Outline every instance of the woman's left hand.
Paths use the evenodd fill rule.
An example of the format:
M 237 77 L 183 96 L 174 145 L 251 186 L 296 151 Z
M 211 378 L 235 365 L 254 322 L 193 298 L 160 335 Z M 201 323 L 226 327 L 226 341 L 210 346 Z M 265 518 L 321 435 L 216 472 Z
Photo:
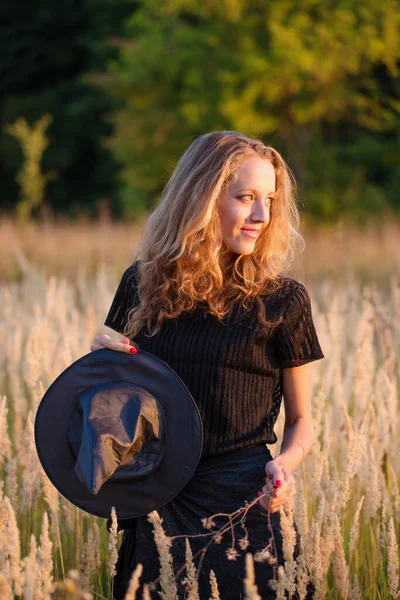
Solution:
M 259 501 L 260 505 L 267 511 L 274 513 L 279 511 L 279 506 L 286 503 L 289 497 L 295 494 L 295 481 L 294 476 L 290 473 L 278 462 L 272 460 L 267 462 L 265 466 L 266 482 L 261 491 L 265 496 L 261 497 Z

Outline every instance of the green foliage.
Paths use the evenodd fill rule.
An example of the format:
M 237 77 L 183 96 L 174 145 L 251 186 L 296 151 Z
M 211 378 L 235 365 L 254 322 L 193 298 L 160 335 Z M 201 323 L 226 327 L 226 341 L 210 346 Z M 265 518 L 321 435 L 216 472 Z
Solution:
M 233 129 L 261 137 L 284 154 L 298 181 L 300 199 L 310 218 L 332 221 L 348 216 L 357 220 L 388 207 L 400 210 L 400 167 L 397 158 L 400 141 L 400 15 L 397 0 L 339 0 L 335 2 L 308 0 L 201 0 L 61 0 L 56 5 L 49 0 L 39 4 L 4 3 L 0 6 L 1 88 L 6 91 L 0 100 L 0 131 L 22 115 L 31 126 L 46 112 L 54 117 L 47 133 L 49 144 L 41 164 L 44 172 L 56 171 L 59 177 L 47 183 L 45 203 L 56 213 L 95 215 L 101 205 L 110 205 L 114 216 L 137 217 L 156 202 L 180 155 L 197 135 L 217 129 Z M 17 175 L 25 160 L 20 148 L 8 134 L 0 134 L 1 210 L 14 212 L 18 196 Z
M 391 134 L 373 134 L 354 130 L 347 133 L 347 140 L 343 136 L 325 136 L 323 143 L 320 136 L 315 135 L 310 143 L 307 162 L 305 187 L 308 191 L 306 200 L 309 213 L 315 221 L 334 221 L 344 216 L 347 220 L 359 223 L 380 212 L 382 208 L 389 206 L 400 212 L 400 164 L 398 158 L 398 150 L 400 131 L 395 131 Z M 398 119 L 397 128 L 400 124 Z
M 41 162 L 43 154 L 49 143 L 45 133 L 48 126 L 52 120 L 51 115 L 44 115 L 31 129 L 24 118 L 19 118 L 14 124 L 6 126 L 5 131 L 16 138 L 20 143 L 24 156 L 25 161 L 23 167 L 17 176 L 17 181 L 20 186 L 20 201 L 17 205 L 16 210 L 17 221 L 21 223 L 26 223 L 30 221 L 33 209 L 39 205 L 43 199 L 46 185 L 48 181 L 55 178 L 55 174 L 51 173 L 43 174 L 41 170 Z
M 116 161 L 103 143 L 112 130 L 107 115 L 113 110 L 114 102 L 107 93 L 94 88 L 82 79 L 88 72 L 104 68 L 104 62 L 116 55 L 117 49 L 109 45 L 107 39 L 109 35 L 118 35 L 124 18 L 132 12 L 135 4 L 134 0 L 61 0 L 55 4 L 50 0 L 43 0 L 40 4 L 0 3 L 0 45 L 2 49 L 0 65 L 0 87 L 4 92 L 0 100 L 0 130 L 22 115 L 31 126 L 46 112 L 54 117 L 48 131 L 49 145 L 43 159 L 43 170 L 58 172 L 58 179 L 48 183 L 46 201 L 55 213 L 64 212 L 72 217 L 83 212 L 93 215 L 104 200 L 112 204 L 117 203 L 117 190 L 114 180 L 117 170 Z M 15 180 L 24 160 L 22 153 L 10 136 L 3 134 L 0 138 L 0 173 L 2 184 L 0 210 L 14 211 L 18 193 L 18 187 Z
M 335 3 L 291 0 L 224 0 L 220 2 L 188 0 L 142 0 L 126 24 L 125 39 L 121 41 L 119 57 L 110 63 L 108 78 L 102 78 L 101 84 L 123 102 L 113 116 L 115 132 L 109 143 L 116 157 L 124 166 L 120 176 L 134 198 L 147 196 L 147 206 L 154 202 L 185 147 L 199 134 L 216 129 L 233 129 L 262 137 L 282 151 L 299 180 L 302 194 L 307 197 L 307 209 L 321 217 L 331 219 L 364 203 L 359 194 L 366 194 L 368 209 L 377 210 L 387 204 L 386 188 L 391 188 L 388 180 L 373 181 L 357 156 L 352 157 L 356 173 L 342 174 L 347 187 L 341 205 L 336 202 L 336 188 L 330 188 L 320 174 L 308 173 L 316 143 L 328 155 L 333 154 L 331 148 L 324 149 L 324 132 L 334 130 L 343 136 L 349 120 L 357 139 L 362 133 L 366 141 L 383 132 L 389 134 L 399 127 L 400 93 L 394 82 L 399 73 L 400 47 L 400 13 L 394 0 L 379 4 L 376 0 L 348 0 Z M 346 168 L 340 161 L 332 167 Z

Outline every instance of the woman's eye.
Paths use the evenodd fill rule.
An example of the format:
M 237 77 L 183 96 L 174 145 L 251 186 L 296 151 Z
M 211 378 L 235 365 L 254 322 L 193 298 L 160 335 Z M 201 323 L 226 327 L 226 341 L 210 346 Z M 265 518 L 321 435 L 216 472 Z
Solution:
M 255 198 L 251 195 L 243 195 L 238 197 L 240 199 L 253 199 Z M 266 200 L 266 202 L 272 203 L 273 199 L 273 197 L 268 197 Z
M 251 202 L 254 201 L 254 196 L 250 195 L 242 195 L 244 196 L 239 196 L 238 199 L 246 202 L 249 201 Z M 273 198 L 270 197 L 265 200 L 265 204 L 268 206 L 271 206 L 273 201 Z

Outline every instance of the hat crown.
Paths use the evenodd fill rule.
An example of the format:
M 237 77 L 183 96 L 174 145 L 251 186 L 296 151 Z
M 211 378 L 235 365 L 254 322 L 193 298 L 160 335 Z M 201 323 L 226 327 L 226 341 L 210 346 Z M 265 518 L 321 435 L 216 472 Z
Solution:
M 157 356 L 142 350 L 132 359 L 131 355 L 104 348 L 86 354 L 64 370 L 50 386 L 39 403 L 35 419 L 35 442 L 39 458 L 46 474 L 62 495 L 80 508 L 94 515 L 109 518 L 114 506 L 119 521 L 145 515 L 169 502 L 183 489 L 196 469 L 201 455 L 203 434 L 200 413 L 193 397 L 177 373 Z M 115 421 L 126 423 L 122 430 L 115 432 Z M 96 447 L 101 449 L 98 466 L 94 456 Z M 96 468 L 99 475 L 100 490 L 96 494 Z M 97 395 L 103 410 L 95 409 Z M 106 456 L 111 459 L 111 467 L 107 468 Z M 158 428 L 157 419 L 150 416 L 158 413 Z M 84 445 L 89 449 L 84 457 Z M 81 480 L 77 477 L 81 466 Z M 107 479 L 108 475 L 115 468 L 113 474 Z
M 132 383 L 112 381 L 98 384 L 86 389 L 79 397 L 70 419 L 68 438 L 72 452 L 76 460 L 74 470 L 78 479 L 92 495 L 96 495 L 104 483 L 110 479 L 118 481 L 141 479 L 156 469 L 164 456 L 166 427 L 165 416 L 162 407 L 155 397 L 146 390 Z

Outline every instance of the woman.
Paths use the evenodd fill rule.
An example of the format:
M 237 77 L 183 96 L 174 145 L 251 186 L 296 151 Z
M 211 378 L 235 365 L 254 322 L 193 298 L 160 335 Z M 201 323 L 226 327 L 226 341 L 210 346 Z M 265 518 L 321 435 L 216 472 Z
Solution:
M 280 154 L 260 141 L 235 132 L 215 132 L 198 137 L 186 150 L 164 190 L 161 201 L 148 219 L 136 262 L 125 271 L 104 324 L 125 336 L 117 343 L 104 333 L 96 337 L 91 346 L 92 351 L 104 347 L 133 354 L 140 348 L 156 355 L 169 364 L 185 383 L 199 407 L 204 429 L 203 456 L 191 481 L 175 499 L 159 510 L 165 532 L 168 536 L 204 534 L 208 519 L 217 513 L 232 513 L 258 495 L 260 500 L 248 511 L 244 529 L 223 536 L 219 544 L 211 543 L 203 559 L 199 578 L 200 598 L 210 598 L 209 571 L 215 571 L 222 600 L 243 598 L 244 555 L 268 547 L 276 550 L 278 564 L 283 564 L 279 506 L 287 501 L 293 473 L 308 453 L 312 443 L 310 362 L 324 358 L 313 323 L 309 296 L 304 285 L 282 274 L 292 260 L 295 242 L 303 240 L 298 231 L 299 215 L 295 201 L 293 176 Z M 138 561 L 144 565 L 142 581 L 155 581 L 159 574 L 159 562 L 150 524 L 146 516 L 121 525 L 125 529 L 114 581 L 114 597 L 123 599 L 132 571 Z M 274 566 L 268 562 L 255 562 L 256 582 L 262 599 L 275 598 L 275 593 L 267 581 L 274 576 Z M 278 441 L 273 429 L 284 395 L 285 425 L 280 454 L 273 459 L 266 445 Z M 179 538 L 172 543 L 175 570 L 185 562 L 185 539 Z M 193 554 L 205 547 L 209 537 L 190 538 Z M 214 531 L 227 522 L 223 517 L 216 517 Z M 177 579 L 180 599 L 184 597 L 181 574 Z M 272 547 L 268 520 L 269 506 L 274 542 Z

